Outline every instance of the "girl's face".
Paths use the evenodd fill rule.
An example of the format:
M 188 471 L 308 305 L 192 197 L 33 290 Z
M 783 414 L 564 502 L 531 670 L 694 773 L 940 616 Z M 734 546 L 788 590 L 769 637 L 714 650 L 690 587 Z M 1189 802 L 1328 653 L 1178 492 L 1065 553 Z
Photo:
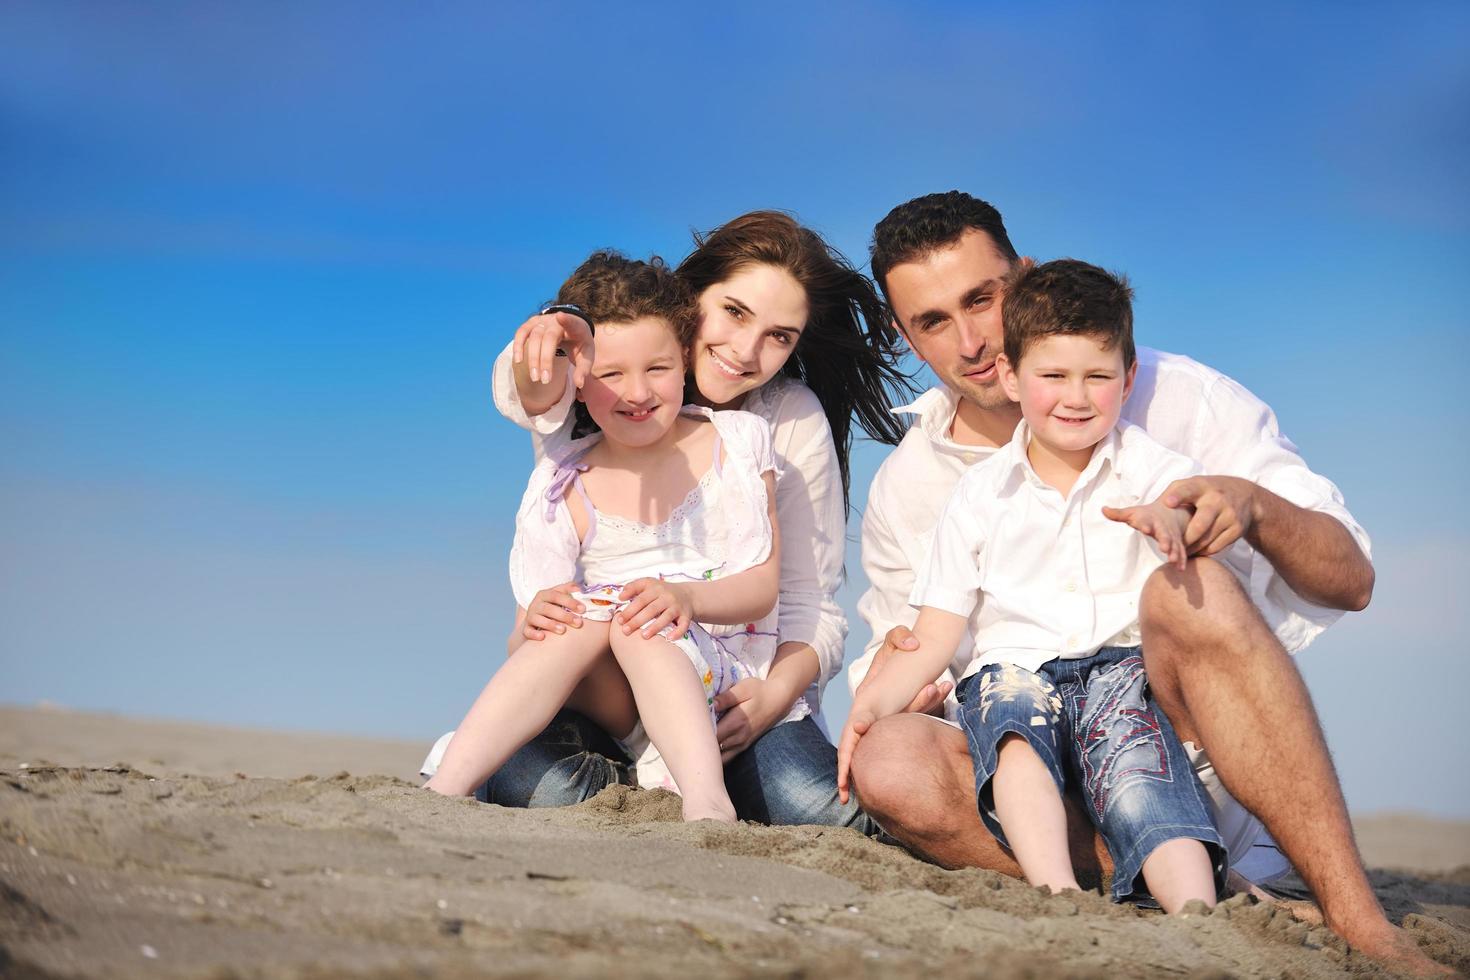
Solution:
M 789 272 L 773 265 L 755 264 L 744 267 L 725 280 L 707 287 L 700 296 L 701 322 L 691 353 L 691 368 L 698 394 L 707 405 L 717 408 L 737 408 L 746 394 L 773 378 L 789 358 L 807 322 L 808 302 L 805 290 Z
M 594 359 L 589 377 L 577 394 L 607 439 L 623 445 L 641 447 L 655 443 L 672 429 L 683 401 L 685 354 L 670 325 L 662 318 L 648 317 L 629 322 L 599 324 L 596 329 Z

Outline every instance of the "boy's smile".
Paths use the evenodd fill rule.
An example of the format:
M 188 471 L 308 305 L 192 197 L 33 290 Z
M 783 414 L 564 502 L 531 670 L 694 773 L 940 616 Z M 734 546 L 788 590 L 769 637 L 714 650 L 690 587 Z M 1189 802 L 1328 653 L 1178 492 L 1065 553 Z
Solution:
M 1085 467 L 1093 449 L 1117 423 L 1133 382 L 1134 369 L 1124 370 L 1121 348 L 1105 349 L 1096 337 L 1074 334 L 1046 336 L 1032 343 L 1022 356 L 1018 370 L 1001 360 L 1002 383 L 1010 397 L 1017 401 L 1032 434 L 1033 445 L 1060 460 L 1065 460 L 1079 471 Z

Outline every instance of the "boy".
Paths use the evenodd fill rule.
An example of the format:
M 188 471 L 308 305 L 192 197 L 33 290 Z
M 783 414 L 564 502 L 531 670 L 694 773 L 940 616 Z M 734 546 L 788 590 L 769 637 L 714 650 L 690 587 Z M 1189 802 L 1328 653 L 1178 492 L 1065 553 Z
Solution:
M 1200 785 L 1167 719 L 1147 694 L 1138 634 L 1137 601 L 1146 578 L 1165 560 L 1183 565 L 1189 510 L 1167 508 L 1157 499 L 1171 482 L 1199 471 L 1196 465 L 1118 419 L 1136 373 L 1130 291 L 1124 281 L 1083 262 L 1061 260 L 1012 274 L 1003 310 L 1005 352 L 996 361 L 1002 385 L 1024 417 L 1010 444 L 962 476 L 937 527 L 929 567 L 918 576 L 910 602 L 922 608 L 915 628 L 919 652 L 892 664 L 856 698 L 839 749 L 839 783 L 844 789 L 853 746 L 875 720 L 900 710 L 945 668 L 964 635 L 969 615 L 981 603 L 973 660 L 959 683 L 960 718 L 972 754 L 981 820 L 1014 854 L 1029 882 L 1057 890 L 1078 888 L 1068 855 L 1062 791 L 1074 779 L 1114 858 L 1113 900 L 1153 900 L 1172 913 L 1193 899 L 1213 905 L 1225 872 L 1225 855 Z

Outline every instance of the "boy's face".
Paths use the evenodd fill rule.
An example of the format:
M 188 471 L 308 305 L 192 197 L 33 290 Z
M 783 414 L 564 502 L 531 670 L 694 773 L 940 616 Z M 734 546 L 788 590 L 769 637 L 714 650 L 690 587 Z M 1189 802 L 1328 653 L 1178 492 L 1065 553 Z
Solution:
M 660 318 L 649 317 L 626 323 L 599 324 L 596 328 L 594 358 L 589 377 L 577 395 L 607 437 L 623 445 L 642 446 L 655 442 L 672 428 L 683 400 L 684 353 L 669 324 Z
M 887 272 L 885 283 L 897 324 L 915 354 L 928 365 L 943 384 L 983 410 L 1006 408 L 1010 403 L 1000 386 L 994 362 L 1002 347 L 1001 293 L 1003 280 L 1011 266 L 986 232 L 971 228 L 954 244 L 937 250 L 914 261 L 896 264 Z
M 1032 344 L 1015 367 L 1002 354 L 998 362 L 1001 384 L 1010 399 L 1017 402 L 1034 437 L 1055 450 L 1074 452 L 1094 447 L 1117 423 L 1124 403 L 1131 390 L 1137 365 L 1124 371 L 1121 347 L 1105 350 L 1099 338 L 1083 335 L 1047 336 Z

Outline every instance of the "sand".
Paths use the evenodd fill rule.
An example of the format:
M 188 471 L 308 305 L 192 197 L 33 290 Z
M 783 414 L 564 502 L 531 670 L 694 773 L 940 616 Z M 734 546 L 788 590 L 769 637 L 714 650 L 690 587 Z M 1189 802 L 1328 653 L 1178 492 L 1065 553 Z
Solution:
M 848 830 L 682 824 L 673 795 L 613 788 L 580 807 L 524 812 L 433 796 L 411 779 L 424 745 L 225 729 L 58 711 L 0 708 L 0 977 L 233 977 L 688 976 L 871 977 L 943 972 L 956 976 L 1374 976 L 1380 972 L 1322 928 L 1309 928 L 1283 911 L 1237 896 L 1213 912 L 1174 918 L 1113 906 L 1095 894 L 1052 896 L 986 871 L 945 872 Z M 1470 826 L 1384 815 L 1359 822 L 1375 885 L 1390 913 L 1436 958 L 1463 971 L 1470 967 Z

